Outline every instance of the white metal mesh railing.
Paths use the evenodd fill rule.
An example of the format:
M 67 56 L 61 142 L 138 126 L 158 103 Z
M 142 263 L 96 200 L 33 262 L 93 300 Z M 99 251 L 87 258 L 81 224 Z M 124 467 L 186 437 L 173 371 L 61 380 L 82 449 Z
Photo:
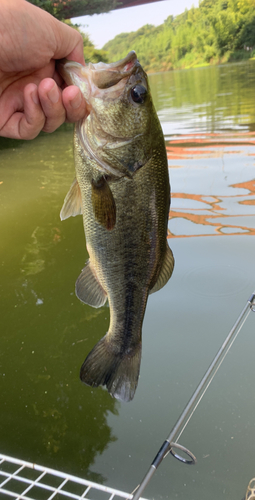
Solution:
M 133 495 L 89 481 L 84 479 L 35 464 L 0 454 L 0 500 L 6 500 L 11 497 L 17 500 L 57 500 L 72 499 L 79 500 L 83 499 L 92 500 L 109 500 L 132 499 Z

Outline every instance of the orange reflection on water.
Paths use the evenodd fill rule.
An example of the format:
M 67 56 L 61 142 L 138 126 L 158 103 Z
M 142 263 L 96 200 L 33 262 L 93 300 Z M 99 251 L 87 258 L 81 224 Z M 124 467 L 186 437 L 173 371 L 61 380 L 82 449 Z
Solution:
M 175 238 L 180 237 L 188 237 L 212 235 L 255 235 L 255 183 L 255 170 L 254 165 L 255 147 L 255 132 L 211 133 L 187 134 L 176 137 L 167 142 L 166 148 L 169 162 L 172 191 L 172 200 L 169 227 L 169 237 Z M 175 190 L 175 186 L 183 187 L 183 191 Z M 244 180 L 236 182 L 236 178 Z M 194 195 L 194 185 L 197 192 Z
M 242 205 L 255 205 L 255 198 L 253 198 L 255 194 L 255 179 L 252 180 L 247 182 L 240 183 L 242 184 L 236 184 L 232 186 L 234 187 L 247 189 L 248 193 L 249 192 L 247 200 L 242 200 L 238 202 Z

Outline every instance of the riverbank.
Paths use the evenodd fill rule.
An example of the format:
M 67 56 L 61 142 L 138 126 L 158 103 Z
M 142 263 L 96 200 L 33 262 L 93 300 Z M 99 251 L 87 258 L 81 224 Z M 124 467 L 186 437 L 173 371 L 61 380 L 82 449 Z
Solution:
M 229 51 L 225 53 L 223 57 L 212 57 L 209 62 L 203 59 L 200 55 L 196 54 L 189 53 L 175 64 L 172 64 L 170 60 L 170 62 L 164 61 L 160 64 L 156 62 L 152 61 L 153 65 L 153 69 L 149 67 L 145 68 L 148 74 L 151 74 L 157 72 L 161 72 L 175 70 L 195 68 L 204 67 L 212 65 L 217 65 L 231 63 L 240 62 L 244 62 L 250 60 L 255 60 L 255 50 L 248 51 L 243 49 L 244 50 L 233 51 Z
M 255 57 L 255 0 L 240 0 L 239 3 L 226 0 L 204 0 L 200 2 L 198 9 L 193 7 L 175 18 L 170 15 L 161 26 L 146 25 L 134 32 L 119 34 L 102 48 L 107 52 L 108 61 L 113 61 L 123 58 L 131 50 L 135 50 L 142 65 L 146 72 L 156 72 L 226 63 L 243 61 Z

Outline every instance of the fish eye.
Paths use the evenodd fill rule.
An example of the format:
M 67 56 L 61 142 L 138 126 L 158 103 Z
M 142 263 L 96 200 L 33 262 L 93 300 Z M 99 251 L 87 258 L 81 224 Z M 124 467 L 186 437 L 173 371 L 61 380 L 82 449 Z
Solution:
M 139 103 L 144 103 L 147 94 L 147 90 L 144 86 L 140 85 L 137 85 L 131 89 L 131 97 L 134 102 Z

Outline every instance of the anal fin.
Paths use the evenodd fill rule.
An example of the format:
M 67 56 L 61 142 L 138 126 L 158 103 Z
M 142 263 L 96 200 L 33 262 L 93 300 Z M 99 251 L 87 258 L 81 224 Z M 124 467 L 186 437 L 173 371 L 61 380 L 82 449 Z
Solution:
M 99 282 L 93 269 L 89 261 L 82 271 L 76 282 L 75 289 L 76 294 L 79 299 L 83 302 L 93 307 L 98 308 L 104 305 L 106 301 L 107 297 L 106 293 Z
M 79 185 L 77 179 L 75 178 L 65 198 L 63 206 L 61 210 L 60 215 L 61 220 L 65 220 L 71 216 L 75 217 L 74 216 L 82 214 L 82 204 L 81 193 Z
M 166 243 L 167 246 L 163 262 L 160 271 L 158 278 L 155 284 L 150 291 L 150 294 L 156 292 L 162 288 L 163 288 L 170 278 L 172 274 L 174 267 L 174 257 L 172 251 L 168 245 L 168 243 Z

